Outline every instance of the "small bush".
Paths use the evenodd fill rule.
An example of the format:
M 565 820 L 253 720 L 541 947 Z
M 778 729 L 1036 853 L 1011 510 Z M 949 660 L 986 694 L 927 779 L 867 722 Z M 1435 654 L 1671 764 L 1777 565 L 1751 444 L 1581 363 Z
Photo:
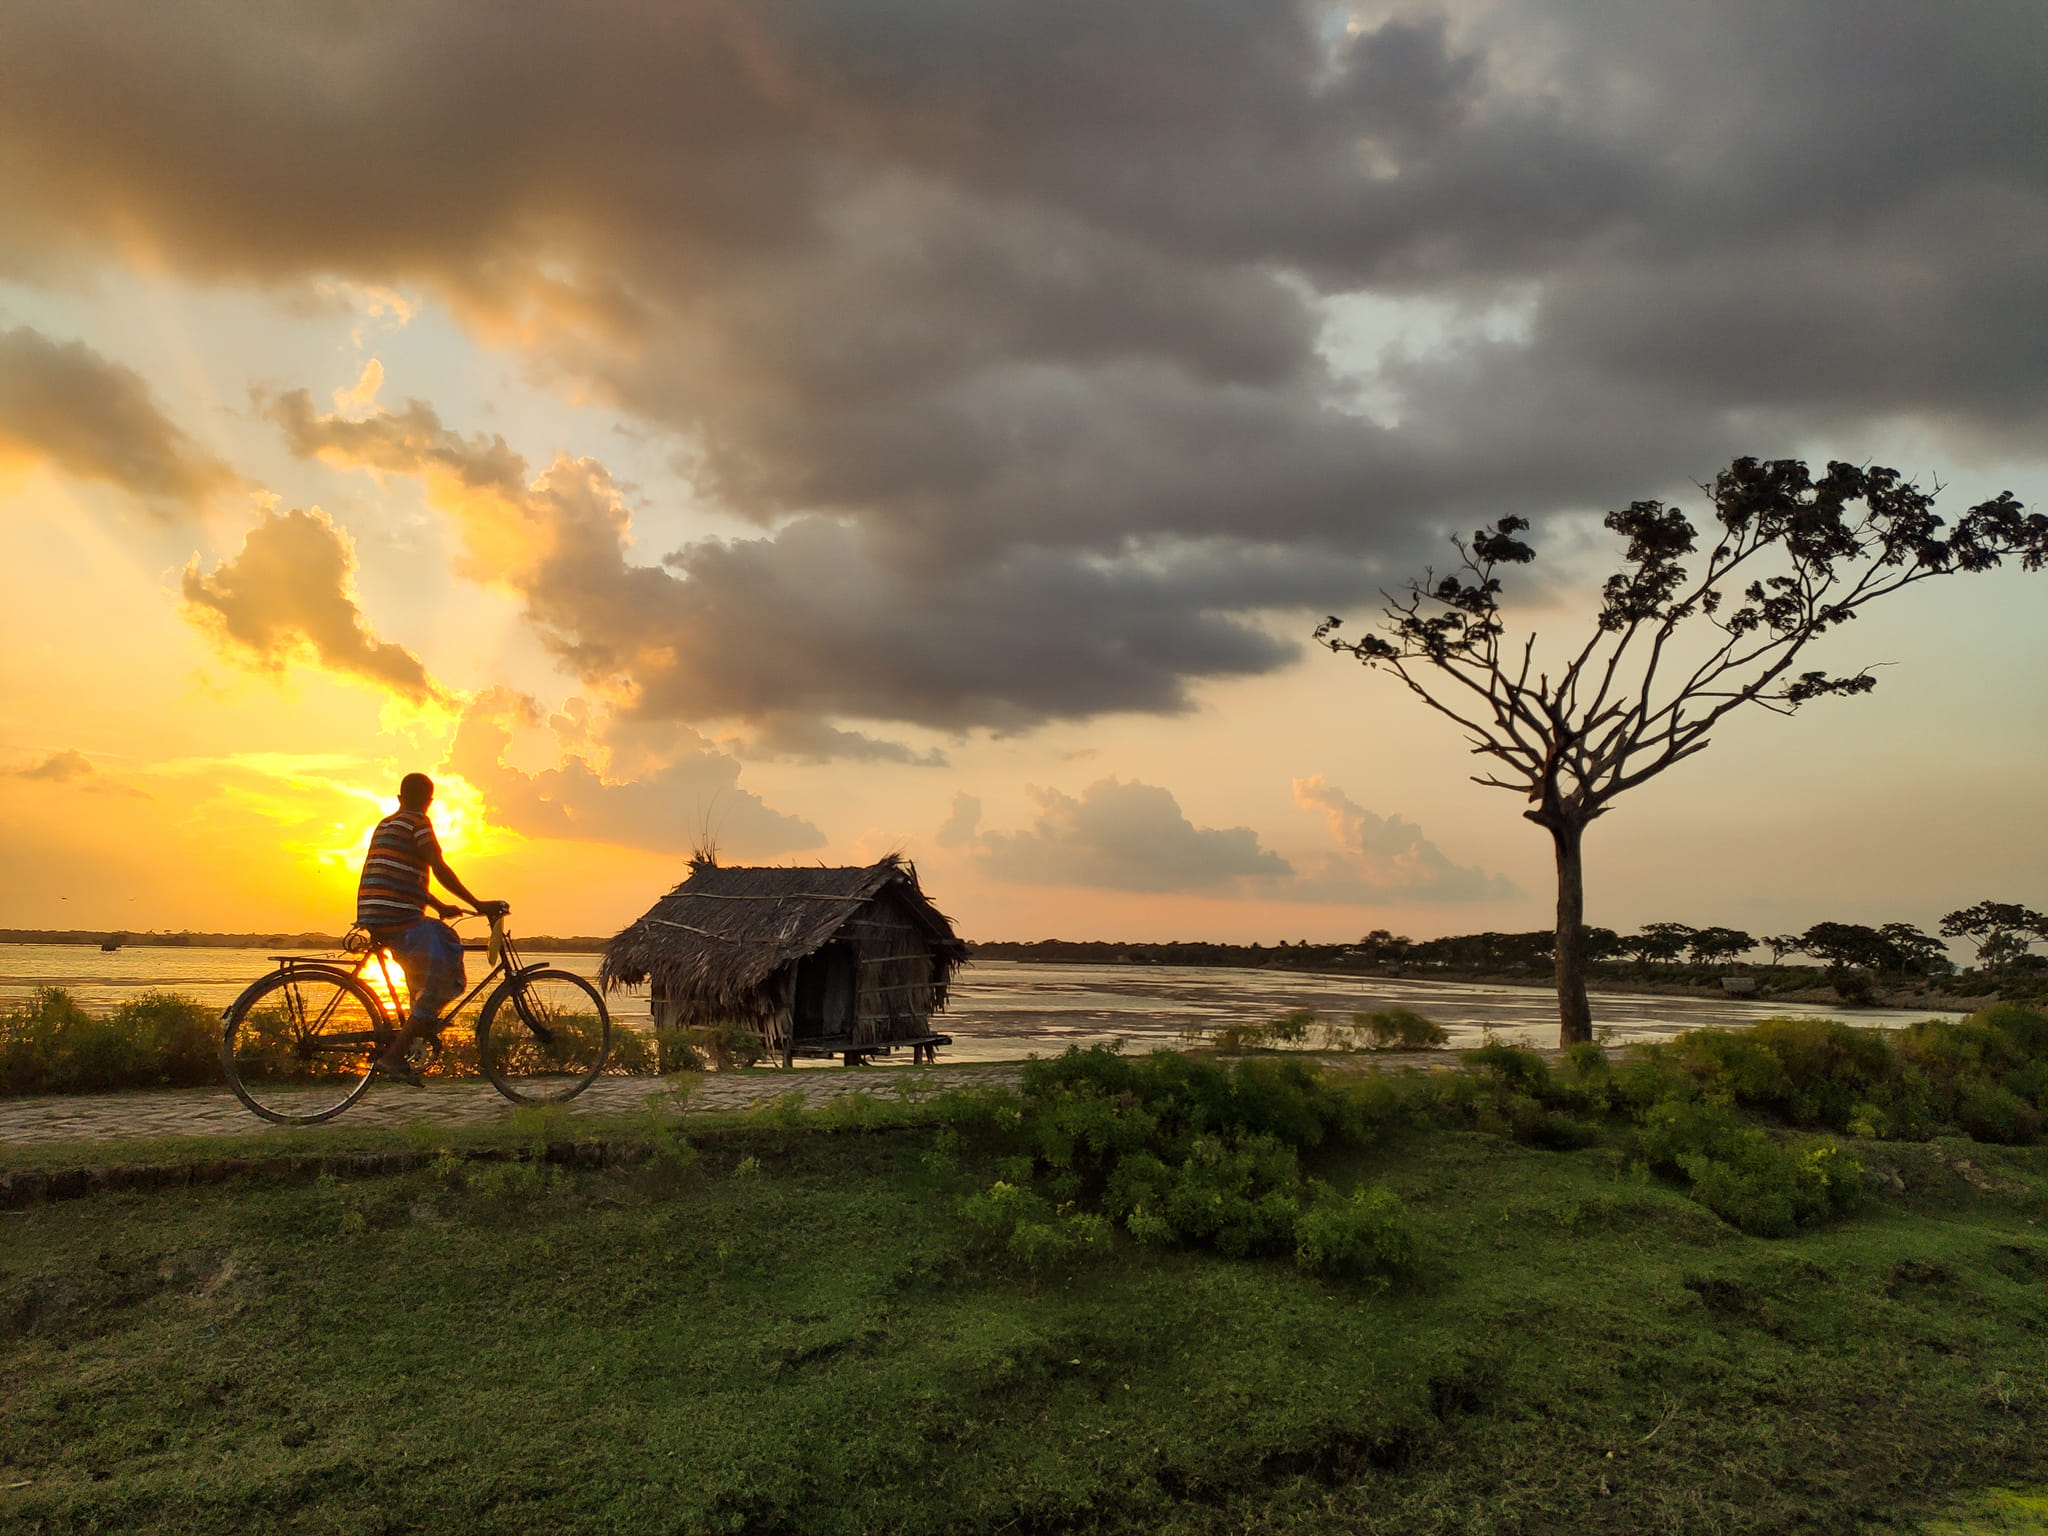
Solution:
M 655 1036 L 660 1071 L 734 1070 L 757 1065 L 768 1053 L 763 1037 L 742 1023 L 729 1021 L 714 1025 L 704 1025 L 658 1031 Z M 623 1031 L 613 1032 L 616 1040 Z
M 1550 1066 L 1538 1052 L 1490 1040 L 1480 1048 L 1462 1053 L 1462 1059 L 1468 1069 L 1483 1080 L 1541 1101 L 1547 1099 L 1553 1090 Z
M 1297 1044 L 1306 1038 L 1309 1030 L 1316 1022 L 1317 1016 L 1313 1009 L 1295 1009 L 1270 1022 L 1266 1029 L 1267 1038 L 1273 1042 L 1283 1044 Z
M 2048 1058 L 2048 1012 L 2013 1002 L 2001 1002 L 1971 1016 L 1969 1022 L 2002 1033 L 2026 1056 L 2033 1058 Z
M 108 1021 L 116 1030 L 126 1032 L 142 1043 L 154 1060 L 149 1070 L 156 1081 L 168 1086 L 197 1086 L 221 1081 L 220 1044 L 222 1025 L 218 1012 L 191 998 L 168 992 L 152 991 L 119 1006 Z
M 1315 1200 L 1298 1216 L 1294 1227 L 1296 1263 L 1310 1273 L 1396 1281 L 1412 1280 L 1420 1270 L 1420 1247 L 1412 1222 L 1397 1195 L 1382 1186 L 1357 1188 L 1347 1199 L 1319 1182 L 1310 1185 Z
M 1235 1055 L 1250 1051 L 1300 1045 L 1319 1018 L 1313 1009 L 1296 1009 L 1264 1023 L 1243 1022 L 1227 1024 L 1206 1035 L 1199 1025 L 1191 1025 L 1183 1030 L 1183 1039 L 1190 1043 L 1205 1043 L 1218 1054 Z M 1325 1026 L 1326 1040 L 1331 1034 L 1331 1026 Z
M 57 1093 L 167 1086 L 197 1086 L 221 1081 L 218 1014 L 204 1005 L 176 994 L 154 991 L 123 1004 L 104 1017 L 91 1016 L 62 988 L 39 988 L 27 999 L 0 1013 L 0 1091 L 15 1093 Z
M 1441 1047 L 1449 1041 L 1448 1032 L 1441 1026 L 1415 1011 L 1403 1007 L 1385 1010 L 1353 1014 L 1353 1024 L 1371 1049 L 1419 1050 Z
M 539 1157 L 487 1164 L 469 1173 L 466 1182 L 471 1191 L 486 1198 L 516 1204 L 528 1203 L 545 1197 L 567 1180 L 568 1175 Z
M 660 1074 L 701 1073 L 709 1067 L 709 1059 L 694 1038 L 695 1031 L 664 1029 L 655 1031 L 657 1067 Z
M 2025 1145 L 2037 1139 L 2042 1127 L 2042 1115 L 2034 1106 L 2002 1084 L 1981 1079 L 1972 1079 L 1958 1086 L 1954 1103 L 1954 1121 L 1972 1138 L 1979 1141 L 2011 1145 Z
M 1013 1141 L 1022 1153 L 995 1161 L 1012 1203 L 1028 1195 L 1061 1212 L 1097 1210 L 1140 1242 L 1207 1247 L 1231 1256 L 1290 1253 L 1305 1191 L 1297 1151 L 1335 1139 L 1363 1147 L 1409 1119 L 1412 1088 L 1394 1080 L 1342 1081 L 1298 1058 L 1256 1058 L 1229 1065 L 1167 1052 L 1131 1059 L 1110 1048 L 1075 1049 L 1050 1060 L 1033 1060 L 1024 1068 Z
M 655 1075 L 659 1070 L 659 1046 L 654 1036 L 622 1025 L 615 1019 L 610 1030 L 605 1070 L 610 1073 L 643 1076 Z
M 1268 1042 L 1267 1025 L 1246 1022 L 1229 1024 L 1221 1027 L 1208 1037 L 1209 1045 L 1220 1054 L 1233 1055 L 1263 1047 Z
M 1744 1029 L 1704 1029 L 1687 1032 L 1663 1049 L 1691 1072 L 1706 1095 L 1770 1113 L 1796 1126 L 1846 1130 L 1857 1105 L 1896 1101 L 1899 1073 L 1891 1044 L 1884 1033 L 1825 1019 L 1770 1019 Z
M 1693 1198 L 1738 1229 L 1759 1237 L 1784 1237 L 1806 1225 L 1849 1211 L 1860 1201 L 1864 1187 L 1864 1167 L 1830 1139 L 1797 1144 L 1772 1137 L 1767 1131 L 1743 1124 L 1727 1107 L 1673 1100 L 1654 1105 L 1644 1118 L 1638 1141 L 1646 1161 L 1658 1172 L 1687 1180 Z
M 793 1129 L 801 1124 L 806 1096 L 802 1090 L 793 1090 L 768 1098 L 757 1100 L 748 1106 L 745 1112 L 748 1116 L 783 1129 Z
M 1029 1268 L 1040 1269 L 1091 1250 L 1104 1251 L 1111 1245 L 1111 1225 L 1101 1216 L 1062 1208 L 1057 1210 L 1030 1189 L 999 1180 L 983 1193 L 961 1200 L 958 1210 L 988 1250 L 1012 1257 Z

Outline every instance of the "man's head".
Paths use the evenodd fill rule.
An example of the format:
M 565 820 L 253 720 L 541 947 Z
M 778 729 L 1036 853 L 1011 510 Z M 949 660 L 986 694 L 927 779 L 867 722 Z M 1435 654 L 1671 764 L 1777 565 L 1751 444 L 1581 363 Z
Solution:
M 398 797 L 401 809 L 416 812 L 425 812 L 430 806 L 434 796 L 434 783 L 426 774 L 416 772 L 405 775 L 399 784 Z

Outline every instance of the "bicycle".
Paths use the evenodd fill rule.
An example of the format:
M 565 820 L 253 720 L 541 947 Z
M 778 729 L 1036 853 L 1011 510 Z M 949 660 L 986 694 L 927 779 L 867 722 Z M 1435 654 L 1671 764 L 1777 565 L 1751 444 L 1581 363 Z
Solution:
M 352 929 L 343 945 L 355 960 L 275 956 L 277 969 L 254 982 L 223 1013 L 222 1060 L 230 1088 L 251 1111 L 280 1125 L 311 1125 L 331 1119 L 355 1103 L 371 1085 L 374 1058 L 388 1049 L 401 1026 L 406 1006 L 398 962 L 362 929 Z M 492 916 L 487 944 L 464 943 L 465 952 L 488 952 L 491 966 L 476 985 L 439 1015 L 425 1036 L 432 1062 L 445 1052 L 440 1035 L 473 1000 L 491 988 L 477 1017 L 475 1040 L 479 1067 L 496 1089 L 516 1104 L 564 1103 L 584 1090 L 602 1070 L 609 1051 L 610 1019 L 601 995 L 588 980 L 567 970 L 520 962 L 501 914 Z

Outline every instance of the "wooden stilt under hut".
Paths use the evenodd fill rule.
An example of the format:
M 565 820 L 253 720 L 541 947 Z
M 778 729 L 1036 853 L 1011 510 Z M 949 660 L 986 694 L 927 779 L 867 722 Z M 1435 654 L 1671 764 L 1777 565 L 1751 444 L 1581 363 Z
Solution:
M 866 867 L 723 867 L 707 857 L 692 859 L 689 877 L 608 943 L 599 972 L 606 990 L 647 984 L 656 1030 L 738 1023 L 755 1032 L 786 1067 L 798 1056 L 840 1056 L 849 1064 L 905 1046 L 924 1061 L 951 1037 L 933 1032 L 931 1017 L 945 1007 L 952 974 L 967 961 L 968 947 L 921 890 L 913 864 L 894 854 Z

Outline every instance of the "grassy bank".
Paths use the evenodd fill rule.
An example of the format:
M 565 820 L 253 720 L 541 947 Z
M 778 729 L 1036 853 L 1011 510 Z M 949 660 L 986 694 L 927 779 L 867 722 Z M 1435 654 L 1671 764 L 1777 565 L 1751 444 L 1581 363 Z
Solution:
M 1514 1531 L 1869 1531 L 1907 1528 L 1981 1489 L 2048 1478 L 2048 1148 L 1973 1141 L 1942 1120 L 1838 1142 L 1789 1127 L 1833 1114 L 1825 1094 L 1767 1107 L 1770 1048 L 1656 1056 L 1636 1079 L 1497 1051 L 1456 1072 L 1383 1080 L 1317 1074 L 1291 1061 L 1129 1063 L 1088 1052 L 1037 1068 L 1021 1092 L 733 1117 L 696 1147 L 649 1121 L 649 1162 L 626 1170 L 446 1158 L 395 1177 L 265 1182 L 70 1201 L 0 1218 L 0 1522 L 31 1531 L 136 1529 Z M 1870 1107 L 1940 1116 L 1944 1100 L 1924 1085 Z M 1833 1157 L 1856 1165 L 1846 1199 L 1805 1171 Z

